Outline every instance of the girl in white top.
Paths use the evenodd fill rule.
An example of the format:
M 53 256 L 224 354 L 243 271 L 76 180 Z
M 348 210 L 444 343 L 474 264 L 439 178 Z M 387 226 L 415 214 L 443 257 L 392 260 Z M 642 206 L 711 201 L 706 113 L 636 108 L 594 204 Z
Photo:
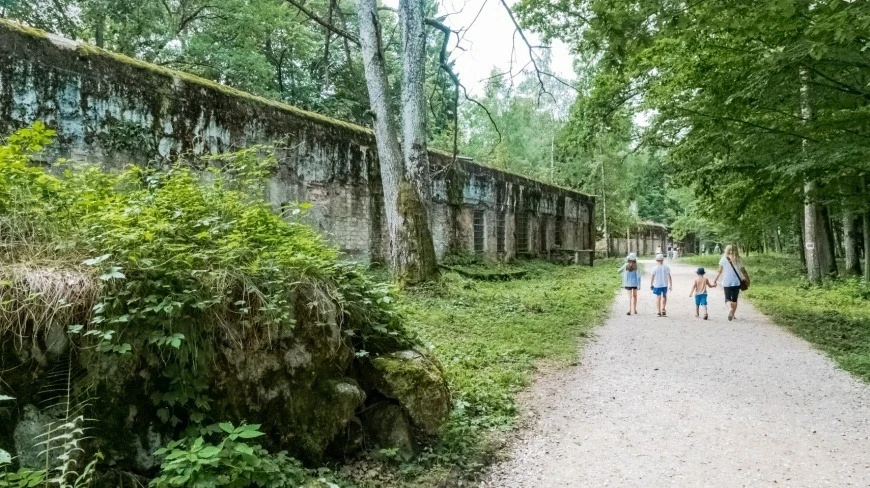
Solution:
M 722 276 L 722 284 L 725 294 L 726 303 L 729 307 L 728 321 L 733 320 L 735 317 L 739 295 L 741 279 L 749 281 L 749 277 L 739 253 L 739 248 L 735 245 L 728 245 L 725 249 L 722 257 L 719 262 L 717 275 L 713 282 L 714 287 Z

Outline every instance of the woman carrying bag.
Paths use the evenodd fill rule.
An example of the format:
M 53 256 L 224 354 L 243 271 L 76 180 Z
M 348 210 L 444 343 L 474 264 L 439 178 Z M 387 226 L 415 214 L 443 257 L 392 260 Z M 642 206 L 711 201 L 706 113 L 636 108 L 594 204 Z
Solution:
M 718 273 L 713 283 L 715 287 L 721 276 L 725 295 L 725 300 L 729 307 L 728 321 L 734 320 L 740 291 L 748 289 L 749 285 L 749 277 L 739 253 L 739 248 L 735 245 L 728 245 L 725 249 L 723 255 L 718 264 Z

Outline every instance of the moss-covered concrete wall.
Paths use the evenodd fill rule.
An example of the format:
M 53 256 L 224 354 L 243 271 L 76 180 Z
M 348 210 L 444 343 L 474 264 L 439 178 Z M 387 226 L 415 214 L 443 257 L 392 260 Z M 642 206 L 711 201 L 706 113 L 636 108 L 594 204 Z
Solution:
M 0 19 L 0 136 L 39 120 L 58 131 L 58 140 L 49 156 L 111 165 L 158 163 L 263 144 L 274 145 L 280 164 L 268 187 L 268 198 L 276 205 L 305 201 L 313 203 L 312 223 L 352 257 L 381 260 L 386 252 L 381 185 L 374 138 L 369 129 L 261 98 L 184 73 L 156 66 Z M 464 160 L 454 163 L 446 154 L 432 152 L 434 197 L 432 221 L 437 253 L 442 256 L 451 250 L 474 251 L 474 211 L 483 212 L 483 254 L 511 258 L 517 253 L 516 215 L 526 214 L 528 250 L 539 253 L 551 248 L 592 249 L 594 241 L 594 198 Z M 497 229 L 503 222 L 504 246 L 499 246 Z

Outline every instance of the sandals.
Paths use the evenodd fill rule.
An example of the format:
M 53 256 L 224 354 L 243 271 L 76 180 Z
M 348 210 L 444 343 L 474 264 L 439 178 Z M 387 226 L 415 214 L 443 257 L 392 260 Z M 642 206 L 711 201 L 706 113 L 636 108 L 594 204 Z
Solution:
M 666 311 L 663 309 L 662 308 L 661 315 L 661 316 L 666 317 L 667 315 L 666 316 Z
M 662 313 L 660 312 L 658 312 L 657 315 L 658 317 L 662 317 Z
M 708 314 L 704 314 L 704 315 L 703 319 L 706 320 L 708 320 Z

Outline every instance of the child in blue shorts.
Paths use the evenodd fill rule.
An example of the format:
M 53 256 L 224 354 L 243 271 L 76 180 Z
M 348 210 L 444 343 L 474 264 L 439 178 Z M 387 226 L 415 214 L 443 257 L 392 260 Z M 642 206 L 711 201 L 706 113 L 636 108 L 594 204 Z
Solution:
M 657 315 L 661 317 L 666 316 L 667 292 L 672 289 L 672 280 L 670 268 L 664 264 L 664 256 L 660 253 L 656 255 L 656 266 L 652 268 L 651 273 L 650 287 L 656 297 L 656 301 Z
M 698 276 L 693 283 L 692 291 L 690 293 L 690 297 L 694 294 L 695 298 L 696 312 L 696 318 L 700 316 L 700 307 L 704 306 L 704 320 L 708 320 L 707 295 L 707 287 L 714 288 L 716 285 L 710 282 L 705 276 L 705 270 L 703 267 L 697 269 L 696 273 Z

